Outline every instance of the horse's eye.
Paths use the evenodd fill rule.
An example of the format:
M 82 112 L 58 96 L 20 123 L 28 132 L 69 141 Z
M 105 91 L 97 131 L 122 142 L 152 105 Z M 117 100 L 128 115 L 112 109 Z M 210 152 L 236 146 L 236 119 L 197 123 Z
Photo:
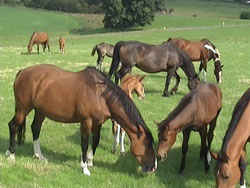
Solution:
M 230 177 L 228 176 L 223 176 L 223 179 L 228 179 Z

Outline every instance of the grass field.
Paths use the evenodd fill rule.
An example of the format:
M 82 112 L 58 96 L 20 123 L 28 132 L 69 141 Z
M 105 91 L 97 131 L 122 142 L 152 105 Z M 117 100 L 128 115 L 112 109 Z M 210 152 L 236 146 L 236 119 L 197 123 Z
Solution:
M 30 125 L 33 119 L 33 112 L 27 117 L 26 143 L 22 146 L 17 146 L 15 163 L 10 162 L 4 157 L 9 143 L 9 135 L 8 124 L 14 113 L 13 81 L 18 70 L 31 65 L 46 63 L 53 64 L 71 71 L 78 71 L 90 65 L 94 66 L 97 57 L 90 55 L 94 45 L 101 42 L 105 42 L 113 44 L 120 40 L 136 40 L 154 44 L 158 44 L 170 37 L 183 37 L 191 40 L 210 39 L 220 51 L 223 65 L 223 80 L 219 85 L 223 93 L 223 107 L 218 120 L 212 147 L 212 151 L 219 152 L 225 132 L 230 121 L 233 108 L 237 101 L 250 85 L 250 55 L 249 51 L 250 37 L 249 33 L 250 27 L 250 21 L 238 19 L 240 12 L 250 9 L 249 7 L 230 3 L 219 3 L 215 1 L 192 1 L 177 0 L 166 3 L 175 9 L 175 15 L 156 15 L 154 24 L 131 31 L 117 32 L 104 30 L 101 21 L 102 15 L 96 16 L 90 15 L 75 15 L 22 8 L 0 7 L 0 59 L 1 63 L 0 72 L 1 89 L 0 96 L 0 188 L 29 188 L 40 187 L 44 188 L 57 187 L 86 187 L 90 188 L 103 187 L 115 188 L 120 187 L 132 188 L 141 187 L 149 188 L 174 187 L 196 187 L 209 188 L 215 186 L 215 179 L 213 175 L 214 161 L 212 161 L 209 173 L 205 175 L 203 161 L 199 157 L 200 140 L 197 133 L 192 133 L 189 143 L 189 149 L 186 160 L 186 167 L 183 175 L 177 175 L 181 157 L 182 133 L 178 134 L 177 140 L 170 152 L 167 159 L 160 163 L 155 173 L 149 174 L 143 174 L 134 157 L 129 150 L 129 141 L 126 137 L 126 153 L 123 157 L 118 154 L 111 154 L 113 139 L 111 132 L 111 121 L 109 120 L 103 125 L 100 144 L 97 149 L 94 161 L 94 167 L 90 168 L 91 173 L 90 177 L 83 176 L 80 171 L 79 158 L 81 152 L 79 126 L 78 124 L 67 124 L 57 123 L 46 119 L 43 124 L 40 139 L 42 152 L 48 159 L 48 163 L 33 159 L 33 145 Z M 134 100 L 143 117 L 153 134 L 155 147 L 158 143 L 157 129 L 152 120 L 160 121 L 164 119 L 178 103 L 183 96 L 188 93 L 187 80 L 182 70 L 177 71 L 181 74 L 181 80 L 179 90 L 176 95 L 166 98 L 161 97 L 164 86 L 166 73 L 146 74 L 135 68 L 132 73 L 148 75 L 145 79 L 146 97 L 142 102 L 134 95 Z M 37 55 L 35 47 L 33 54 L 27 55 L 27 47 L 31 34 L 38 30 L 46 30 L 50 36 L 51 52 Z M 58 38 L 62 35 L 66 37 L 66 54 L 59 54 Z M 211 61 L 208 65 L 208 82 L 216 83 L 213 73 L 214 66 Z M 104 68 L 108 72 L 111 60 L 107 57 L 104 61 Z M 250 169 L 248 165 L 246 176 L 246 183 L 250 186 Z M 225 24 L 225 28 L 220 27 L 223 20 Z M 196 71 L 200 63 L 195 63 Z M 250 152 L 250 143 L 246 148 Z M 246 161 L 250 163 L 250 154 Z M 86 20 L 79 19 L 80 16 Z

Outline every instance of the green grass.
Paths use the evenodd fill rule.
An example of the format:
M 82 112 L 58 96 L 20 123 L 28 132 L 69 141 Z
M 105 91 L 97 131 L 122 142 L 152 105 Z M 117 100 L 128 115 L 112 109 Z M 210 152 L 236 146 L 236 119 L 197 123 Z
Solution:
M 200 139 L 197 133 L 192 133 L 191 135 L 184 174 L 180 176 L 177 173 L 181 158 L 181 151 L 182 133 L 178 134 L 177 140 L 170 152 L 168 158 L 160 163 L 155 173 L 146 175 L 142 173 L 134 157 L 129 150 L 129 141 L 126 137 L 126 153 L 124 157 L 111 154 L 113 139 L 111 132 L 111 121 L 107 121 L 103 126 L 101 134 L 101 140 L 95 156 L 94 167 L 90 168 L 92 175 L 88 177 L 82 176 L 79 165 L 79 157 L 81 150 L 79 128 L 79 124 L 62 124 L 47 120 L 43 124 L 40 139 L 42 152 L 49 159 L 47 163 L 33 159 L 33 147 L 31 130 L 29 128 L 33 118 L 33 112 L 28 116 L 27 121 L 26 142 L 24 146 L 17 146 L 15 165 L 8 161 L 5 157 L 5 152 L 8 147 L 9 133 L 8 124 L 14 113 L 14 100 L 12 86 L 16 73 L 22 68 L 36 64 L 45 63 L 54 64 L 67 70 L 78 71 L 89 65 L 95 65 L 96 57 L 90 55 L 94 45 L 101 42 L 115 43 L 120 40 L 137 40 L 154 44 L 158 44 L 170 37 L 181 37 L 193 40 L 204 38 L 210 39 L 220 50 L 224 66 L 223 73 L 223 82 L 219 85 L 223 93 L 223 108 L 219 117 L 212 146 L 213 151 L 219 151 L 234 106 L 240 97 L 250 85 L 249 54 L 250 35 L 249 37 L 250 22 L 236 19 L 238 13 L 245 10 L 247 6 L 234 5 L 230 3 L 222 4 L 224 12 L 220 6 L 216 6 L 217 2 L 189 1 L 168 1 L 169 7 L 175 8 L 175 16 L 165 15 L 156 15 L 155 21 L 152 25 L 132 31 L 118 32 L 110 32 L 88 22 L 85 14 L 85 22 L 70 15 L 46 11 L 18 8 L 0 7 L 0 58 L 1 62 L 0 77 L 1 84 L 0 99 L 0 187 L 12 188 L 21 187 L 31 188 L 36 187 L 94 187 L 144 187 L 148 188 L 157 187 L 200 187 L 209 188 L 215 186 L 215 180 L 213 175 L 214 161 L 212 161 L 211 168 L 208 174 L 204 173 L 203 161 L 199 160 Z M 152 131 L 157 147 L 157 129 L 152 120 L 160 121 L 164 119 L 178 103 L 183 96 L 188 93 L 187 80 L 181 69 L 178 71 L 181 76 L 180 88 L 177 94 L 168 98 L 161 97 L 164 86 L 166 73 L 150 74 L 144 73 L 135 68 L 132 73 L 139 74 L 146 74 L 145 85 L 147 93 L 145 100 L 139 101 L 135 95 L 134 100 L 148 126 Z M 51 40 L 51 53 L 26 55 L 28 41 L 34 30 L 47 30 Z M 66 38 L 66 54 L 59 54 L 58 37 L 63 34 Z M 208 65 L 208 81 L 215 83 L 213 72 L 213 64 L 211 61 Z M 104 68 L 108 72 L 111 59 L 107 58 L 104 61 Z M 247 185 L 250 185 L 250 169 L 248 165 L 246 176 Z M 222 20 L 226 20 L 226 28 L 221 27 Z M 197 71 L 199 63 L 194 63 Z M 246 158 L 249 164 L 250 155 Z M 249 154 L 250 148 L 248 144 L 247 149 Z M 195 13 L 198 17 L 192 17 Z M 165 31 L 163 27 L 169 28 Z

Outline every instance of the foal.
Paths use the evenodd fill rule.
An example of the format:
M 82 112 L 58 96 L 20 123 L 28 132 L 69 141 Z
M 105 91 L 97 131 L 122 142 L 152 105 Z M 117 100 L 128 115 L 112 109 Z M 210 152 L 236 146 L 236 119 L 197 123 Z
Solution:
M 60 37 L 59 40 L 59 49 L 61 53 L 65 53 L 65 38 L 64 37 Z
M 157 123 L 159 132 L 158 135 L 159 141 L 157 153 L 157 158 L 160 159 L 167 157 L 167 153 L 175 142 L 177 133 L 181 131 L 183 132 L 182 155 L 182 159 L 179 171 L 179 174 L 182 173 L 185 167 L 185 160 L 186 154 L 188 150 L 188 143 L 191 131 L 198 131 L 200 135 L 201 139 L 201 144 L 200 157 L 205 159 L 205 171 L 207 172 L 209 169 L 209 163 L 211 159 L 210 152 L 211 143 L 213 139 L 213 132 L 216 125 L 216 121 L 221 109 L 222 105 L 222 94 L 220 88 L 216 84 L 204 83 L 200 83 L 195 90 L 192 91 L 184 97 L 175 109 L 170 113 L 166 119 L 159 123 Z M 207 133 L 207 125 L 210 124 L 209 130 Z
M 128 75 L 122 79 L 120 87 L 121 87 L 124 92 L 128 95 L 131 100 L 132 100 L 132 92 L 135 91 L 141 101 L 145 96 L 143 80 L 145 77 L 146 76 L 134 75 Z M 115 153 L 117 150 L 118 145 L 121 140 L 121 153 L 123 156 L 125 151 L 124 147 L 124 143 L 125 131 L 115 120 L 112 120 L 112 125 L 113 123 L 112 129 L 114 137 L 114 142 L 113 151 L 111 152 Z M 120 136 L 120 132 L 121 134 L 121 139 Z

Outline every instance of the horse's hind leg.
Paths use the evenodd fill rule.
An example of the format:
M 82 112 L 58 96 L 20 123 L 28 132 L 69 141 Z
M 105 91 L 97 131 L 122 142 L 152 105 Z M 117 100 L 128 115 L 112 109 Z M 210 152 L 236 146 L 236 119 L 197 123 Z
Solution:
M 48 49 L 49 54 L 50 52 L 50 46 L 48 41 L 47 44 L 46 42 Z M 46 49 L 46 44 L 45 47 Z
M 45 116 L 40 113 L 35 109 L 35 112 L 33 121 L 31 126 L 33 138 L 34 150 L 34 154 L 35 158 L 42 160 L 46 160 L 46 159 L 42 154 L 40 147 L 40 143 L 39 138 L 42 122 L 44 121 L 45 117 Z
M 165 86 L 163 94 L 164 97 L 169 97 L 169 94 L 168 89 L 170 84 L 171 78 L 173 75 L 175 71 L 174 69 L 169 69 L 171 70 L 168 70 L 166 80 L 165 82 Z
M 210 154 L 208 149 L 206 141 L 207 135 L 207 126 L 206 125 L 202 126 L 199 130 L 200 137 L 201 139 L 201 143 L 200 158 L 203 159 L 204 157 L 205 161 L 204 159 L 205 168 L 205 172 L 208 172 L 209 168 L 209 164 L 211 160 L 211 156 L 208 156 L 208 152 Z
M 15 149 L 16 151 L 15 144 L 15 136 L 20 126 L 21 127 L 23 128 L 20 128 L 19 134 L 22 133 L 20 134 L 24 135 L 25 127 L 25 120 L 26 114 L 21 112 L 16 112 L 15 116 L 12 119 L 8 124 L 9 128 L 10 139 L 9 143 L 9 147 L 7 151 L 6 152 L 6 156 L 13 160 L 15 159 Z M 17 139 L 23 138 L 23 136 L 18 136 L 19 138 Z
M 116 153 L 118 145 L 120 141 L 120 127 L 116 121 L 112 120 L 112 125 L 113 123 L 112 127 L 112 131 L 114 136 L 114 143 L 112 153 Z
M 176 79 L 176 83 L 174 87 L 172 88 L 171 93 L 172 94 L 176 93 L 177 92 L 180 80 L 180 77 L 177 73 L 176 71 L 173 75 Z
M 124 142 L 125 134 L 126 134 L 125 130 L 121 128 L 121 155 L 123 156 L 125 153 Z
M 183 171 L 185 167 L 185 164 L 186 154 L 188 150 L 188 143 L 190 136 L 191 128 L 186 128 L 188 129 L 185 129 L 181 132 L 183 132 L 183 136 L 182 149 L 182 158 L 181 163 L 178 174 L 181 174 Z
M 132 68 L 125 66 L 127 67 L 124 66 L 123 65 L 119 71 L 115 73 L 115 83 L 118 84 L 119 83 L 119 79 L 120 81 L 131 69 Z
M 37 51 L 39 55 L 39 44 L 37 42 Z

